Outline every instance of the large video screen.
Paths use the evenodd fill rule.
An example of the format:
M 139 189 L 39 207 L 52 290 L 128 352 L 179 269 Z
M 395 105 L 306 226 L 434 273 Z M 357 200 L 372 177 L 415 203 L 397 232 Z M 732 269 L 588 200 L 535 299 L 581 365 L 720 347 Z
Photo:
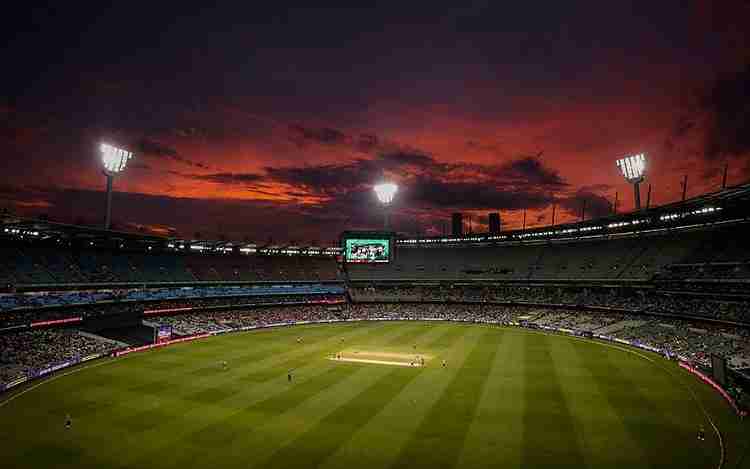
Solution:
M 354 263 L 387 263 L 390 259 L 390 239 L 368 239 L 350 238 L 345 240 L 345 257 L 347 262 Z

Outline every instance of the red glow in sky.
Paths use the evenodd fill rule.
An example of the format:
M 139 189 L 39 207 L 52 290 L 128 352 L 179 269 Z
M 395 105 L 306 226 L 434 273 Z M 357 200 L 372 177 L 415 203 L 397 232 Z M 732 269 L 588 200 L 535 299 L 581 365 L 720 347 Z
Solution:
M 719 7 L 703 2 L 688 7 L 679 2 L 608 5 L 605 17 L 619 17 L 618 24 L 601 25 L 602 5 L 583 1 L 578 7 L 562 9 L 554 5 L 541 12 L 520 5 L 501 9 L 479 4 L 453 9 L 296 10 L 273 7 L 253 11 L 254 24 L 237 23 L 243 12 L 218 10 L 156 11 L 142 22 L 143 34 L 126 40 L 106 33 L 114 23 L 137 13 L 122 10 L 33 12 L 34 21 L 46 22 L 42 32 L 21 21 L 9 33 L 11 72 L 4 79 L 11 94 L 1 106 L 0 148 L 3 152 L 0 206 L 24 215 L 46 214 L 59 220 L 98 224 L 103 186 L 96 145 L 103 137 L 126 145 L 138 155 L 116 184 L 114 223 L 124 229 L 143 225 L 161 233 L 283 240 L 332 240 L 342 229 L 373 228 L 380 223 L 370 185 L 384 173 L 401 184 L 393 227 L 404 232 L 440 233 L 453 210 L 472 214 L 481 231 L 489 211 L 500 211 L 505 227 L 518 227 L 525 209 L 528 226 L 549 224 L 552 204 L 558 204 L 558 221 L 575 220 L 585 199 L 591 215 L 605 214 L 617 193 L 621 211 L 632 209 L 632 190 L 617 171 L 615 158 L 642 152 L 649 156 L 647 184 L 651 184 L 653 205 L 679 200 L 683 175 L 689 175 L 688 196 L 718 189 L 724 164 L 728 164 L 730 184 L 750 177 L 746 128 L 748 69 L 746 32 L 733 24 L 747 8 L 737 1 Z M 66 21 L 68 33 L 51 42 Z

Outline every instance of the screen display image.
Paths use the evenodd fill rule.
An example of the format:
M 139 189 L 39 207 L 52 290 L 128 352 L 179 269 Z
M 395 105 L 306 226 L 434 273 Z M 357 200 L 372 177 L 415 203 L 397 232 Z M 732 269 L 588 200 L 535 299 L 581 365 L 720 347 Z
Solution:
M 156 337 L 155 342 L 160 343 L 168 341 L 172 338 L 172 325 L 159 325 L 156 331 L 157 336 Z
M 387 239 L 346 239 L 345 248 L 346 261 L 356 263 L 385 263 L 390 261 L 390 241 Z

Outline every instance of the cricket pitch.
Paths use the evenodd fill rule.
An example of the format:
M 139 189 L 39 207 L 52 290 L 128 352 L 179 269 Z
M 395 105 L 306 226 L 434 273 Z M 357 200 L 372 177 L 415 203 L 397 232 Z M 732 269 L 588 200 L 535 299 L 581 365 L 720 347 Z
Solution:
M 366 363 L 396 366 L 415 367 L 423 367 L 432 357 L 431 355 L 416 353 L 401 353 L 373 351 L 355 350 L 340 351 L 329 357 L 329 360 L 345 362 Z

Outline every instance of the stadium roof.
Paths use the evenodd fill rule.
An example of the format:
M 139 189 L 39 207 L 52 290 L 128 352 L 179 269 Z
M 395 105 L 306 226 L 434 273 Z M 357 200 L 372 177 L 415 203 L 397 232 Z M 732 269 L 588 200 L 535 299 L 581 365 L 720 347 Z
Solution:
M 238 252 L 248 254 L 332 256 L 339 254 L 339 247 L 258 244 L 251 242 L 239 242 L 224 240 L 185 239 L 111 230 L 53 222 L 41 219 L 24 218 L 5 214 L 0 216 L 0 237 L 10 237 L 30 241 L 42 241 L 89 245 L 93 247 L 116 247 L 137 250 L 157 250 L 222 253 Z
M 448 236 L 407 238 L 397 239 L 397 244 L 405 246 L 413 245 L 426 246 L 430 245 L 435 246 L 457 244 L 477 244 L 544 240 L 558 238 L 576 238 L 617 233 L 669 228 L 675 226 L 698 225 L 734 219 L 750 220 L 750 183 L 740 185 L 689 199 L 656 207 L 582 221 L 523 229 L 507 230 L 496 234 L 484 233 L 466 234 L 462 236 Z

